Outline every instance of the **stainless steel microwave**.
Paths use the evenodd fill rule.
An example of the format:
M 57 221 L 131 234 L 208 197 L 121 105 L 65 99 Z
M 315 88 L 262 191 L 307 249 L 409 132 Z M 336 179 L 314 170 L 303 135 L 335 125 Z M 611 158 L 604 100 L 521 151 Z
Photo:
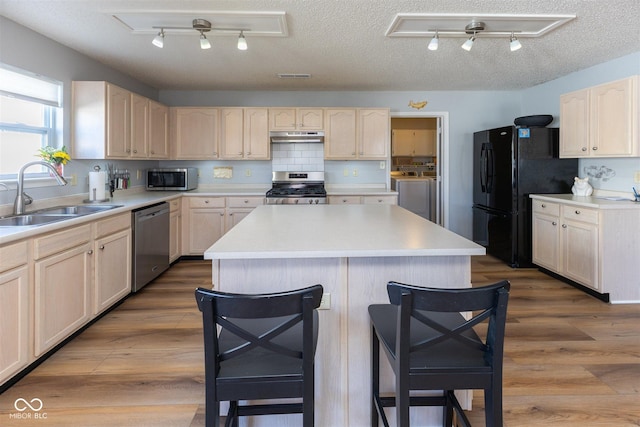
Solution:
M 186 191 L 196 189 L 198 184 L 198 172 L 197 168 L 157 168 L 146 170 L 146 189 L 149 191 Z

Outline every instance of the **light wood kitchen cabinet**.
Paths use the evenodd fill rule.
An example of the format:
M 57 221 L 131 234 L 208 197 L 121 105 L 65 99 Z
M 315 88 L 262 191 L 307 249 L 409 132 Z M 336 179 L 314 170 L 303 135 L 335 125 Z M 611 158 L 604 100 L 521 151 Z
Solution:
M 225 230 L 225 197 L 184 197 L 183 211 L 185 214 L 183 217 L 183 242 L 182 247 L 184 255 L 200 255 L 224 234 Z
M 173 149 L 173 154 L 172 158 L 179 159 L 208 160 L 219 158 L 218 142 L 219 124 L 219 110 L 216 108 L 200 107 L 170 107 L 170 113 L 171 145 Z
M 325 109 L 325 159 L 332 160 L 351 160 L 355 159 L 364 160 L 387 159 L 389 147 L 389 111 L 385 109 L 332 109 Z
M 132 276 L 131 264 L 132 256 L 131 213 L 125 213 L 107 218 L 96 222 L 94 226 L 94 236 L 93 251 L 94 255 L 93 282 L 93 315 L 99 314 L 130 293 Z
M 292 130 L 323 130 L 323 108 L 271 108 L 268 110 L 269 120 L 269 130 L 277 131 Z
M 181 238 L 182 232 L 181 228 L 182 224 L 182 218 L 181 199 L 174 199 L 169 202 L 170 206 L 170 233 L 169 256 L 170 263 L 178 259 L 181 255 Z
M 268 109 L 264 108 L 224 108 L 220 110 L 220 158 L 232 160 L 266 160 L 270 159 L 270 151 Z
M 72 159 L 131 159 L 168 158 L 167 129 L 167 107 L 161 104 L 107 82 L 101 81 L 72 81 L 71 145 Z
M 152 100 L 149 100 L 149 132 L 148 139 L 149 143 L 148 152 L 148 157 L 156 159 L 169 159 L 169 108 L 166 106 Z
M 131 131 L 129 155 L 133 158 L 144 158 L 148 157 L 149 131 L 149 99 L 139 95 L 131 93 Z
M 91 224 L 66 229 L 34 239 L 34 283 L 34 354 L 37 358 L 62 341 L 90 320 L 91 316 L 90 303 L 93 246 L 91 240 Z
M 436 136 L 436 131 L 432 129 L 394 129 L 392 132 L 392 156 L 403 157 L 432 157 L 437 155 Z
M 31 322 L 28 255 L 28 243 L 24 241 L 19 243 L 8 244 L 0 248 L 0 385 L 29 364 L 31 360 L 30 350 L 31 334 Z
M 639 107 L 640 97 L 639 76 L 633 76 L 628 78 L 565 94 L 560 97 L 560 157 L 640 157 L 640 130 Z
M 357 109 L 357 143 L 358 153 L 357 157 L 362 160 L 373 159 L 387 159 L 389 151 L 390 118 L 388 109 Z
M 251 197 L 228 197 L 226 204 L 226 223 L 225 232 L 228 231 L 236 225 L 257 207 L 264 204 L 264 197 L 249 196 Z
M 609 294 L 611 302 L 640 302 L 640 286 L 638 286 L 636 266 L 640 245 L 636 238 L 640 231 L 640 210 L 624 205 L 620 209 L 608 205 L 604 208 L 588 207 L 575 202 L 561 201 L 554 202 L 537 195 L 533 196 L 532 237 L 533 263 L 602 294 Z

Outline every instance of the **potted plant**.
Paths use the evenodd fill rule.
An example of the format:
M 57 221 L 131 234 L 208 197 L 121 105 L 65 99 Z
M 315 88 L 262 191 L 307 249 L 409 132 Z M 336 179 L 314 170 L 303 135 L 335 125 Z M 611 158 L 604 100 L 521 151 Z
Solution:
M 38 150 L 38 156 L 44 161 L 53 165 L 57 171 L 60 176 L 63 176 L 63 165 L 67 164 L 71 159 L 69 155 L 66 150 L 65 146 L 58 148 L 49 146 L 45 146 Z

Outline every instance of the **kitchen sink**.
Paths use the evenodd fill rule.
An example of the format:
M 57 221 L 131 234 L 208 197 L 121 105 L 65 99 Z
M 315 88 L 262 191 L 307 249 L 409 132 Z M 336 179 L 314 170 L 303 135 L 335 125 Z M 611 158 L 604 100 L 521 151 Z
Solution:
M 104 211 L 120 207 L 123 205 L 75 205 L 71 206 L 54 207 L 40 210 L 31 213 L 38 215 L 44 215 L 57 214 L 70 215 L 81 216 Z
M 66 206 L 47 208 L 25 214 L 5 217 L 0 219 L 0 227 L 39 226 L 55 222 L 101 212 L 120 207 L 123 205 L 75 205 L 71 206 Z
M 0 218 L 0 227 L 32 226 L 36 226 L 43 225 L 75 217 L 76 216 L 64 215 L 38 215 L 26 214 L 22 215 Z

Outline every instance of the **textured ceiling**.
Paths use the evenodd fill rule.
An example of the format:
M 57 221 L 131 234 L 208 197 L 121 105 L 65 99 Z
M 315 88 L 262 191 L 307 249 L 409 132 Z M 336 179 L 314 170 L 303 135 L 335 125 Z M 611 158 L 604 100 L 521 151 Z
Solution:
M 159 89 L 246 90 L 350 90 L 354 91 L 439 90 L 491 90 L 527 88 L 624 55 L 640 51 L 640 0 L 493 0 L 207 0 L 0 0 L 0 14 L 14 21 Z M 575 14 L 576 18 L 542 37 L 521 39 L 523 48 L 515 52 L 509 52 L 507 38 L 478 38 L 470 53 L 460 49 L 461 38 L 441 38 L 439 51 L 427 51 L 428 37 L 387 37 L 385 34 L 397 13 L 546 14 Z M 159 49 L 151 45 L 153 35 L 133 33 L 111 16 L 120 12 L 193 11 L 194 19 L 201 13 L 217 11 L 285 12 L 288 37 L 260 37 L 247 35 L 249 51 L 237 51 L 234 35 L 210 36 L 213 49 L 201 50 L 196 35 L 165 38 L 165 48 Z M 278 73 L 310 73 L 311 79 L 277 79 Z

